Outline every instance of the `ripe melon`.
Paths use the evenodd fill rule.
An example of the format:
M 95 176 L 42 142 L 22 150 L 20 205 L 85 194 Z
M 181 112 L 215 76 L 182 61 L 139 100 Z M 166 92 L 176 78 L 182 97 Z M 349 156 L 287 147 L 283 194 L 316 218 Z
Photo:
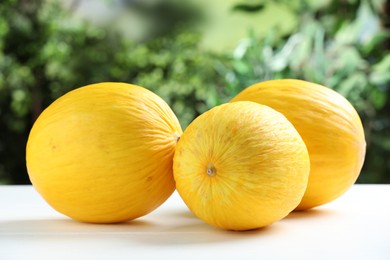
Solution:
M 174 175 L 177 190 L 185 203 L 194 214 L 209 224 L 223 229 L 234 230 L 245 230 L 263 227 L 281 219 L 287 215 L 299 204 L 306 189 L 310 167 L 308 152 L 302 139 L 291 123 L 280 113 L 266 106 L 246 101 L 224 104 L 207 111 L 192 122 L 184 132 L 177 146 L 174 158 Z
M 103 223 L 121 222 L 137 218 L 150 212 L 159 206 L 171 195 L 175 188 L 172 170 L 173 158 L 177 140 L 182 131 L 176 116 L 166 103 L 159 97 L 147 89 L 130 84 L 105 82 L 82 87 L 72 91 L 59 98 L 43 111 L 32 127 L 26 149 L 26 157 L 28 173 L 33 186 L 54 209 L 76 220 L 84 222 Z

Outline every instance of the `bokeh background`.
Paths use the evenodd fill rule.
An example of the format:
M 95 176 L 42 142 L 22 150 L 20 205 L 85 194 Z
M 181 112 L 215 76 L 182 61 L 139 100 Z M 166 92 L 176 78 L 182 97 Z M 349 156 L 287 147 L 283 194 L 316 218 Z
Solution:
M 102 81 L 121 81 L 140 85 L 148 88 L 164 98 L 177 114 L 184 128 L 198 115 L 214 106 L 230 100 L 238 92 L 256 82 L 279 78 L 297 78 L 318 83 L 334 89 L 346 97 L 358 111 L 364 124 L 367 143 L 367 154 L 363 170 L 357 182 L 362 183 L 390 183 L 390 0 L 275 0 L 102 0 L 0 0 L 0 184 L 30 184 L 25 165 L 25 146 L 32 124 L 44 108 L 64 93 L 81 86 Z

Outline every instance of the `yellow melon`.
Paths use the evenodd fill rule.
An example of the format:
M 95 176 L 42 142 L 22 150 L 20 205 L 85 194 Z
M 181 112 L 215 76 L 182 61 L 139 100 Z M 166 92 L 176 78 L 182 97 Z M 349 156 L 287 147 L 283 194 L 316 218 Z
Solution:
M 280 113 L 268 107 L 251 102 L 236 102 L 218 106 L 206 112 L 194 120 L 184 132 L 177 146 L 174 158 L 174 175 L 177 190 L 185 203 L 194 214 L 207 223 L 227 230 L 245 230 L 263 227 L 283 218 L 299 204 L 306 188 L 310 168 L 308 152 L 302 139 L 291 123 Z
M 33 186 L 54 209 L 78 221 L 98 223 L 108 223 L 125 221 L 140 217 L 152 211 L 165 201 L 173 193 L 175 186 L 172 171 L 173 156 L 178 138 L 182 132 L 178 120 L 167 104 L 159 97 L 145 88 L 128 84 L 107 82 L 82 87 L 72 91 L 59 98 L 43 111 L 32 127 L 26 149 L 26 157 L 28 173 Z
M 282 80 L 272 80 L 255 84 L 244 90 L 231 100 L 232 102 L 246 100 L 269 106 L 285 115 L 298 131 L 302 137 L 309 151 L 311 168 L 308 187 L 301 203 L 296 209 L 300 210 L 307 209 L 327 203 L 339 197 L 353 185 L 359 176 L 364 160 L 366 146 L 363 127 L 360 118 L 353 106 L 342 96 L 330 88 L 302 80 L 286 79 Z

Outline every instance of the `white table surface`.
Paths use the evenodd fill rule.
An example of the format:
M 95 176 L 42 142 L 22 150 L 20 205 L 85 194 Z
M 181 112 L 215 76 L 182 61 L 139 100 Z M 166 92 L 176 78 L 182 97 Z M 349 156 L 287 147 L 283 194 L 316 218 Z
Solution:
M 336 201 L 306 212 L 294 212 L 284 219 L 268 227 L 258 230 L 243 232 L 224 231 L 205 224 L 189 212 L 176 192 L 158 209 L 146 216 L 123 224 L 88 224 L 76 222 L 58 213 L 48 206 L 31 186 L 0 186 L 0 260 L 17 259 L 186 259 L 359 259 L 390 259 L 390 185 L 354 185 L 349 191 Z

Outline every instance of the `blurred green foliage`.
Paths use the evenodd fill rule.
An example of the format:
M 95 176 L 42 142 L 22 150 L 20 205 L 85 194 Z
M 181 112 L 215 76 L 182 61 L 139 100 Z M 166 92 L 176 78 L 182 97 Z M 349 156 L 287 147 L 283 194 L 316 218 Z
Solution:
M 54 1 L 2 0 L 0 7 L 0 183 L 28 183 L 24 157 L 26 143 L 29 131 L 34 121 L 44 108 L 61 95 L 77 87 L 101 81 L 121 81 L 140 85 L 149 88 L 167 101 L 176 113 L 183 127 L 187 126 L 196 116 L 216 105 L 227 101 L 244 88 L 256 82 L 274 78 L 300 78 L 333 88 L 348 98 L 356 108 L 361 116 L 365 127 L 368 146 L 366 161 L 359 182 L 372 183 L 390 183 L 390 161 L 386 160 L 390 154 L 390 124 L 389 103 L 390 65 L 388 20 L 383 0 L 367 1 L 361 0 L 339 1 L 296 1 L 278 0 L 282 4 L 294 11 L 299 18 L 299 25 L 296 30 L 285 36 L 278 33 L 278 28 L 271 28 L 267 36 L 261 38 L 253 34 L 240 42 L 233 53 L 215 53 L 200 48 L 201 35 L 191 29 L 198 11 L 185 9 L 186 16 L 191 17 L 187 26 L 179 8 L 172 11 L 174 19 L 163 19 L 166 23 L 142 43 L 131 41 L 120 34 L 107 28 L 97 27 L 77 19 L 73 19 Z M 254 3 L 250 1 L 237 1 L 237 5 L 231 8 L 232 12 L 241 12 L 254 16 L 272 1 L 264 0 Z M 173 5 L 166 5 L 164 17 Z M 150 9 L 137 6 L 145 12 Z
M 136 84 L 149 88 L 167 101 L 179 117 L 184 128 L 195 117 L 208 109 L 222 102 L 223 80 L 214 67 L 217 55 L 200 51 L 198 47 L 199 35 L 191 33 L 180 32 L 173 27 L 171 31 L 140 44 L 125 39 L 119 34 L 104 28 L 97 28 L 80 20 L 73 19 L 55 2 L 12 0 L 5 0 L 0 3 L 0 127 L 1 131 L 0 148 L 0 181 L 11 183 L 28 183 L 25 164 L 25 147 L 29 131 L 34 121 L 45 107 L 57 98 L 72 89 L 88 84 L 105 81 L 118 81 Z M 183 18 L 179 17 L 182 23 Z
M 271 30 L 267 37 L 259 39 L 254 36 L 244 40 L 240 43 L 232 57 L 233 61 L 224 69 L 223 73 L 229 83 L 227 87 L 229 96 L 233 96 L 245 87 L 260 81 L 279 78 L 298 78 L 317 83 L 332 88 L 344 96 L 354 105 L 362 119 L 365 130 L 367 145 L 367 151 L 365 163 L 358 182 L 365 183 L 390 183 L 390 116 L 390 46 L 389 15 L 390 1 L 368 1 L 362 0 L 340 1 L 327 1 L 320 5 L 321 1 L 316 2 L 304 1 L 282 1 L 300 17 L 299 26 L 296 31 L 284 37 L 275 37 L 275 33 Z M 271 1 L 262 1 L 266 4 Z

